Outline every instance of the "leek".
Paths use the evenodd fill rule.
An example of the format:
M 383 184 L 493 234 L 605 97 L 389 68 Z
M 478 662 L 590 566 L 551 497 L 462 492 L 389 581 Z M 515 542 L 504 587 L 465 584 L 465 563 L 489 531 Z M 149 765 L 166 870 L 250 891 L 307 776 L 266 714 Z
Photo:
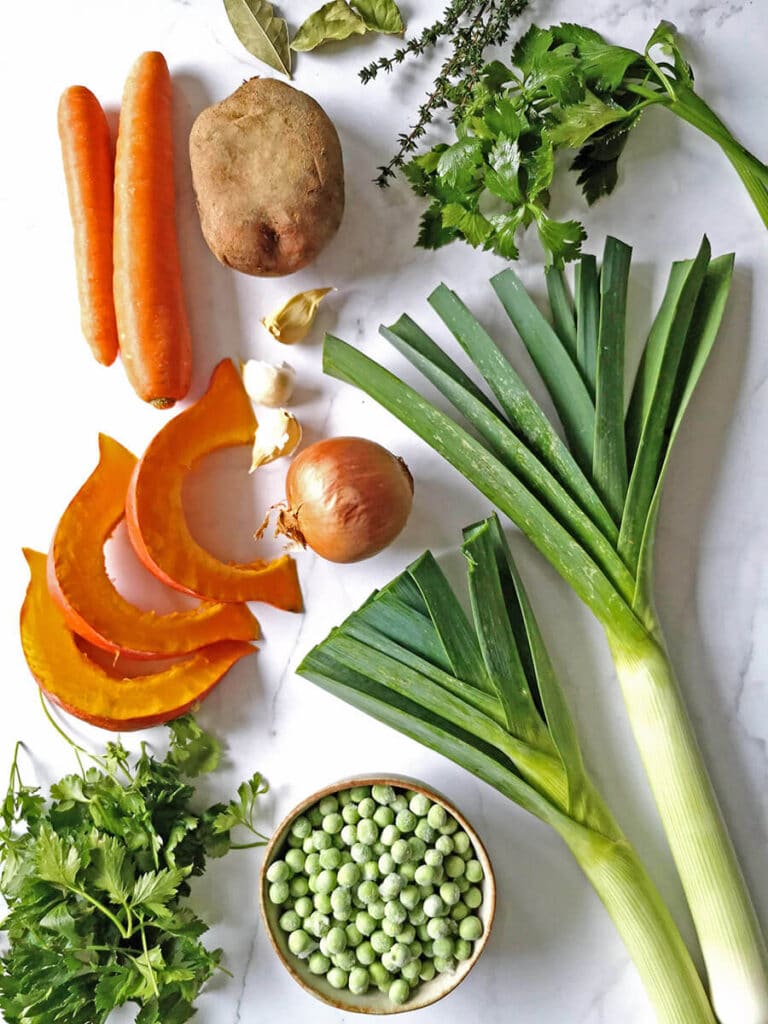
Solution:
M 587 774 L 571 717 L 498 519 L 494 516 L 465 530 L 463 549 L 467 559 L 471 623 L 432 555 L 428 551 L 389 585 L 376 593 L 302 660 L 298 672 L 358 708 L 453 759 L 556 830 L 581 866 L 615 923 L 639 971 L 660 1024 L 714 1024 L 714 1015 L 692 960 L 667 909 L 642 864 Z
M 548 282 L 557 306 L 554 329 L 539 311 L 512 270 L 502 271 L 491 283 L 548 388 L 569 445 L 560 440 L 498 346 L 454 293 L 441 285 L 429 301 L 486 382 L 490 395 L 480 388 L 408 317 L 381 331 L 448 399 L 472 433 L 379 365 L 335 337 L 327 336 L 323 353 L 326 372 L 361 388 L 429 443 L 522 530 L 591 609 L 605 629 L 643 761 L 693 917 L 705 961 L 714 1008 L 722 1024 L 768 1024 L 768 951 L 667 655 L 653 600 L 653 548 L 662 486 L 674 439 L 716 337 L 730 286 L 733 256 L 712 257 L 706 237 L 694 259 L 673 264 L 663 301 L 649 333 L 625 417 L 623 392 L 624 304 L 629 251 L 614 239 L 607 242 L 599 275 L 594 257 L 585 255 L 577 267 L 574 303 L 575 347 L 560 279 Z

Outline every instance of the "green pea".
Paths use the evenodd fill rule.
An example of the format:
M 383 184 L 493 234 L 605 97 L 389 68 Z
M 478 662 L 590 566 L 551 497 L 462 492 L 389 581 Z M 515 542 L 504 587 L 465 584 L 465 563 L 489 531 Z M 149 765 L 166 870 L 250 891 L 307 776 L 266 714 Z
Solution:
M 349 974 L 348 982 L 349 990 L 355 995 L 361 995 L 367 992 L 370 982 L 369 974 L 365 967 L 359 966 L 352 969 Z
M 440 897 L 447 906 L 452 907 L 459 903 L 461 895 L 458 885 L 454 881 L 444 882 L 440 887 L 439 892 Z
M 378 954 L 382 954 L 390 950 L 393 944 L 393 938 L 387 935 L 382 929 L 378 929 L 371 934 L 370 938 L 370 942 L 373 948 Z
M 355 950 L 356 958 L 361 965 L 368 967 L 374 963 L 377 955 L 370 942 L 371 941 L 364 940 Z
M 419 979 L 424 982 L 431 981 L 435 976 L 436 972 L 434 962 L 430 959 L 421 962 L 421 970 L 419 974 Z
M 378 887 L 375 882 L 368 880 L 360 883 L 357 890 L 357 894 L 362 902 L 367 905 L 379 898 L 379 894 Z
M 368 905 L 367 909 L 369 914 L 376 920 L 379 921 L 383 920 L 385 913 L 385 904 L 380 898 Z
M 427 934 L 430 940 L 434 940 L 447 937 L 451 934 L 455 924 L 444 917 L 436 917 L 428 920 L 426 927 Z
M 476 909 L 480 907 L 483 898 L 481 890 L 478 888 L 473 886 L 467 890 L 463 898 L 466 905 L 472 909 Z
M 391 853 L 387 852 L 381 855 L 378 860 L 378 869 L 381 875 L 386 876 L 395 871 L 396 865 L 395 861 Z
M 347 938 L 347 943 L 348 947 L 355 948 L 363 941 L 363 936 L 355 923 L 350 923 L 345 926 L 345 931 Z
M 477 859 L 471 859 L 466 862 L 465 870 L 465 874 L 468 880 L 472 883 L 478 883 L 482 881 L 484 877 L 483 867 Z
M 301 928 L 290 933 L 287 941 L 288 947 L 293 954 L 301 958 L 308 956 L 315 946 L 308 933 Z
M 371 788 L 371 795 L 376 802 L 382 805 L 387 805 L 392 803 L 395 799 L 395 792 L 392 786 L 385 785 L 373 785 Z
M 290 896 L 289 883 L 282 881 L 271 883 L 269 890 L 269 898 L 272 903 L 279 906 L 286 903 Z
M 416 927 L 426 924 L 428 919 L 423 910 L 423 906 L 419 905 L 410 912 L 410 922 Z
M 415 878 L 415 875 L 418 865 L 414 860 L 409 860 L 399 866 L 399 872 L 404 880 L 409 883 L 413 882 Z
M 319 828 L 322 820 L 322 815 L 317 805 L 315 805 L 307 812 L 306 816 L 310 823 L 313 829 Z
M 309 836 L 312 831 L 312 826 L 308 818 L 304 816 L 299 816 L 294 821 L 291 827 L 291 833 L 298 838 L 303 839 Z
M 348 791 L 352 800 L 358 803 L 370 797 L 370 787 L 366 786 L 360 786 L 356 787 L 353 787 Z
M 371 847 L 361 842 L 357 841 L 350 847 L 350 855 L 352 860 L 358 864 L 363 864 L 372 858 L 372 852 Z
M 345 930 L 339 926 L 335 926 L 330 929 L 325 937 L 325 944 L 329 954 L 334 955 L 341 952 L 346 949 L 347 943 L 347 939 Z
M 414 910 L 418 904 L 420 899 L 418 888 L 412 885 L 403 888 L 400 893 L 399 900 L 408 911 Z
M 426 864 L 432 867 L 440 867 L 443 863 L 443 854 L 438 850 L 434 848 L 430 848 L 425 851 L 423 860 Z
M 368 860 L 362 866 L 362 876 L 364 880 L 372 880 L 378 882 L 380 875 L 377 860 Z
M 390 900 L 385 907 L 385 919 L 399 925 L 406 921 L 408 914 L 406 907 L 398 900 Z
M 459 826 L 457 821 L 449 815 L 445 823 L 439 830 L 441 834 L 452 835 L 458 830 Z
M 305 870 L 306 856 L 301 849 L 289 849 L 285 855 L 285 862 L 293 873 L 298 873 Z
M 428 824 L 428 819 L 421 818 L 419 821 L 415 829 L 415 835 L 426 843 L 432 843 L 436 840 L 437 834 L 436 830 Z
M 279 924 L 282 929 L 287 932 L 292 932 L 302 927 L 302 920 L 295 910 L 287 910 L 279 917 Z
M 347 805 L 352 801 L 352 797 L 349 789 L 338 791 L 337 797 L 340 808 L 342 808 Z
M 319 939 L 326 935 L 330 928 L 330 921 L 328 917 L 318 911 L 315 911 L 306 919 L 305 926 L 309 933 Z
M 379 828 L 376 822 L 370 818 L 363 818 L 357 826 L 358 841 L 369 846 L 373 845 L 379 839 Z
M 275 883 L 286 882 L 292 875 L 291 869 L 285 861 L 281 860 L 275 860 L 270 865 L 266 874 L 269 881 Z
M 410 951 L 408 946 L 400 942 L 395 943 L 390 951 L 390 957 L 398 969 L 403 968 L 410 959 Z
M 416 792 L 410 797 L 409 804 L 409 808 L 413 814 L 419 817 L 423 817 L 427 815 L 431 806 L 431 802 L 427 796 L 421 793 Z
M 459 961 L 469 959 L 472 954 L 472 943 L 464 939 L 460 938 L 454 941 L 453 956 Z
M 379 886 L 379 892 L 383 900 L 387 901 L 395 899 L 398 897 L 403 887 L 403 882 L 399 875 L 390 872 L 384 879 Z
M 455 833 L 453 837 L 455 851 L 461 855 L 471 850 L 471 841 L 468 835 L 465 831 L 461 830 Z
M 311 973 L 317 975 L 325 975 L 331 966 L 330 959 L 318 951 L 314 951 L 310 956 L 307 962 L 308 968 Z
M 323 914 L 331 914 L 331 903 L 329 893 L 316 893 L 313 899 L 313 903 L 316 910 Z
M 427 925 L 425 920 L 425 923 L 416 926 L 416 934 L 418 939 L 423 943 L 431 941 L 429 933 L 427 929 Z
M 398 938 L 402 925 L 389 920 L 386 917 L 381 923 L 381 929 L 389 936 L 394 939 Z
M 341 830 L 340 835 L 342 842 L 348 847 L 352 847 L 357 841 L 357 829 L 355 824 L 345 824 Z
M 332 962 L 335 966 L 340 968 L 347 972 L 349 972 L 357 966 L 357 961 L 354 950 L 349 948 L 332 957 Z
M 326 975 L 326 979 L 331 986 L 338 990 L 345 988 L 348 982 L 348 973 L 339 967 L 333 966 Z
M 301 850 L 305 855 L 305 856 L 314 851 L 315 850 L 313 834 L 301 840 Z
M 356 825 L 359 821 L 361 817 L 357 806 L 355 803 L 347 803 L 342 809 L 341 814 L 345 823 L 351 825 Z
M 411 852 L 410 843 L 405 839 L 399 838 L 391 845 L 391 857 L 396 865 L 402 865 L 411 859 Z
M 304 866 L 304 871 L 308 876 L 318 874 L 322 868 L 320 861 L 320 855 L 316 852 L 312 852 L 306 856 Z
M 445 958 L 435 957 L 433 961 L 436 971 L 441 974 L 444 973 L 454 973 L 456 966 L 454 958 Z
M 380 962 L 374 961 L 369 968 L 369 974 L 372 982 L 380 989 L 388 987 L 391 982 L 391 975 L 383 966 Z
M 423 947 L 422 943 L 417 940 L 413 940 L 409 945 L 410 950 L 412 959 L 417 959 L 421 957 L 423 952 Z
M 376 808 L 373 818 L 374 821 L 379 827 L 384 828 L 389 825 L 393 824 L 395 815 L 393 810 L 389 807 L 383 805 Z
M 308 881 L 307 877 L 303 875 L 297 875 L 289 881 L 289 890 L 291 897 L 298 898 L 306 896 L 309 890 Z
M 483 932 L 483 928 L 482 923 L 478 917 L 471 915 L 463 919 L 459 925 L 459 934 L 460 938 L 469 941 L 475 941 L 481 937 Z
M 287 839 L 287 844 L 289 848 L 300 848 L 302 844 L 302 840 L 289 832 Z
M 373 818 L 377 805 L 375 801 L 369 796 L 360 801 L 358 804 L 357 809 L 361 819 L 369 819 Z
M 401 838 L 400 833 L 396 826 L 393 824 L 387 824 L 382 830 L 380 838 L 382 843 L 388 847 L 392 847 L 395 842 Z
M 466 893 L 470 887 L 470 883 L 465 874 L 455 880 L 460 892 L 462 895 Z
M 296 899 L 294 910 L 302 920 L 309 917 L 313 911 L 314 907 L 312 899 L 307 896 Z
M 320 852 L 318 856 L 321 870 L 336 870 L 340 866 L 342 858 L 340 850 L 331 847 Z
M 395 825 L 401 833 L 408 833 L 413 832 L 418 822 L 417 816 L 407 807 L 397 813 L 395 819 Z
M 396 793 L 395 798 L 390 805 L 394 813 L 396 814 L 403 810 L 407 809 L 408 802 L 406 796 L 401 793 Z
M 343 818 L 340 813 L 334 812 L 325 815 L 322 820 L 322 830 L 332 836 L 339 834 L 344 826 Z
M 409 838 L 412 861 L 419 862 L 423 859 L 427 846 L 423 839 L 415 835 Z
M 337 882 L 337 878 L 336 873 L 332 870 L 322 870 L 316 877 L 317 892 L 321 893 L 329 894 L 332 890 L 336 888 Z
M 337 797 L 333 795 L 325 796 L 319 803 L 318 806 L 320 813 L 324 816 L 338 811 L 339 805 Z
M 330 900 L 334 916 L 346 919 L 350 915 L 352 906 L 351 895 L 348 889 L 341 888 L 337 888 L 330 893 Z
M 445 860 L 444 867 L 446 875 L 450 878 L 456 878 L 464 874 L 465 868 L 465 862 L 458 854 L 452 854 Z
M 366 911 L 359 911 L 355 918 L 355 924 L 360 933 L 364 936 L 371 936 L 377 928 L 378 923 L 370 913 Z
M 400 930 L 398 936 L 399 941 L 403 942 L 409 945 L 415 941 L 416 937 L 416 932 L 414 926 L 410 923 L 406 922 L 400 926 Z
M 448 835 L 438 835 L 435 841 L 434 846 L 445 858 L 454 852 L 454 845 L 453 838 Z
M 432 885 L 436 878 L 436 873 L 435 868 L 427 864 L 421 864 L 416 870 L 414 876 L 414 881 L 420 886 Z
M 452 938 L 445 936 L 447 937 L 439 938 L 433 940 L 433 956 L 445 959 L 449 958 L 453 955 L 454 945 Z
M 377 858 L 383 854 L 388 852 L 388 848 L 378 839 L 372 846 L 373 857 Z
M 357 884 L 361 877 L 361 871 L 357 864 L 350 862 L 342 865 L 339 869 L 337 875 L 338 884 L 344 888 L 349 888 Z
M 388 990 L 388 994 L 390 1001 L 396 1005 L 402 1005 L 406 1003 L 410 995 L 410 985 L 405 979 L 401 978 L 392 982 Z
M 321 852 L 330 848 L 333 844 L 331 834 L 321 830 L 317 830 L 312 833 L 311 839 L 314 851 Z
M 428 810 L 426 817 L 428 823 L 432 828 L 437 829 L 444 827 L 448 820 L 448 814 L 446 810 L 442 805 L 435 803 Z

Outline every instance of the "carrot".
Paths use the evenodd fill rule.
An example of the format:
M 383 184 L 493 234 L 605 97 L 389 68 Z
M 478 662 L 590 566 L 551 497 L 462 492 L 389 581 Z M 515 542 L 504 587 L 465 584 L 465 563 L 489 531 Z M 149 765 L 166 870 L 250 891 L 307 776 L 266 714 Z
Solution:
M 159 408 L 168 408 L 187 394 L 191 375 L 191 341 L 183 293 L 175 219 L 170 75 L 165 59 L 159 52 L 142 53 L 132 68 L 125 85 L 119 123 L 115 169 L 114 262 L 114 299 L 121 355 L 130 383 L 141 398 Z
M 112 147 L 107 119 L 98 100 L 91 91 L 82 86 L 72 86 L 62 94 L 58 109 L 58 126 L 70 211 L 74 232 L 75 258 L 82 331 L 97 360 L 106 366 L 113 363 L 119 349 L 113 297 L 113 160 Z

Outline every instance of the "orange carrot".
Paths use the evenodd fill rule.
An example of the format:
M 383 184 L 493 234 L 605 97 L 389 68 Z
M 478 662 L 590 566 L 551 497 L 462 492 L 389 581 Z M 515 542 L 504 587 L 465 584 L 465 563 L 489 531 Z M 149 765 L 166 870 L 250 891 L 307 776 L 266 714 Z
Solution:
M 121 355 L 130 383 L 141 398 L 159 408 L 168 408 L 187 394 L 191 375 L 191 341 L 183 293 L 175 219 L 170 75 L 163 55 L 157 52 L 142 53 L 132 68 L 125 85 L 119 123 L 115 169 L 114 266 L 114 299 Z
M 74 231 L 75 257 L 82 330 L 97 360 L 105 366 L 113 363 L 119 349 L 113 297 L 113 158 L 109 127 L 102 107 L 92 92 L 83 86 L 72 86 L 63 93 L 58 108 L 58 127 L 70 210 Z

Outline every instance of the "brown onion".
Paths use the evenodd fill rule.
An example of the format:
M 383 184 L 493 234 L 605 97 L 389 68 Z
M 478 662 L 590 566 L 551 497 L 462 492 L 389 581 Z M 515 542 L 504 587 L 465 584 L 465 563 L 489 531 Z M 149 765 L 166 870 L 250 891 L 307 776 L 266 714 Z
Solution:
M 341 563 L 355 562 L 370 557 L 385 548 L 403 529 L 411 510 L 413 493 L 413 479 L 405 463 L 375 442 L 356 437 L 338 437 L 320 441 L 303 450 L 293 461 L 287 475 L 286 486 L 287 509 L 279 514 L 278 531 L 311 548 L 324 559 Z

